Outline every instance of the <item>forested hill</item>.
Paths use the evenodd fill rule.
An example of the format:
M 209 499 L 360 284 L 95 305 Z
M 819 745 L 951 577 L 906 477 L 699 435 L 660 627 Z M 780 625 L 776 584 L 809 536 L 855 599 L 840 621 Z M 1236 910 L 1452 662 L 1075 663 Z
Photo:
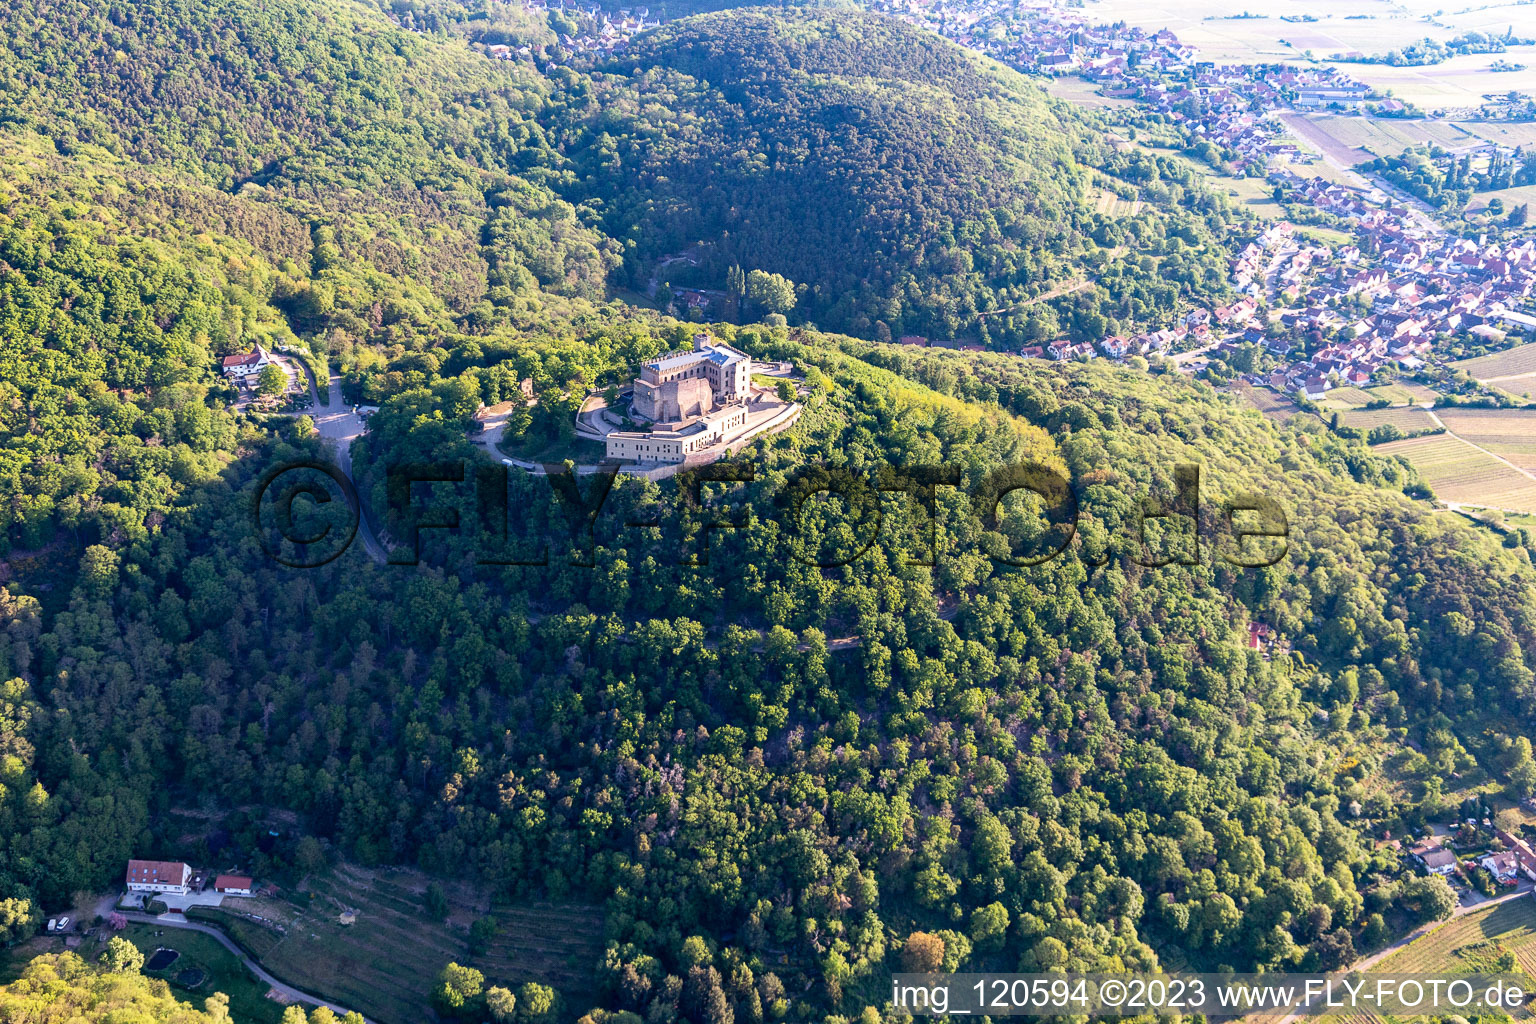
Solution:
M 542 308 L 538 293 L 601 302 L 624 284 L 646 293 L 653 282 L 741 291 L 734 269 L 780 274 L 793 285 L 791 318 L 872 338 L 912 333 L 1009 345 L 1041 341 L 1062 327 L 1084 335 L 1165 324 L 1179 303 L 1225 290 L 1221 228 L 1233 215 L 1215 198 L 1139 185 L 1170 200 L 1113 224 L 1083 203 L 1089 165 L 1114 174 L 1112 159 L 1085 118 L 1009 70 L 896 20 L 865 13 L 737 10 L 696 17 L 652 32 L 594 74 L 491 59 L 465 42 L 452 18 L 440 32 L 406 32 L 365 3 L 264 5 L 245 0 L 163 0 L 105 5 L 45 0 L 0 10 L 0 125 L 44 135 L 66 157 L 95 146 L 130 165 L 155 168 L 291 217 L 312 233 L 314 281 L 290 304 L 301 329 L 339 327 L 336 345 L 379 340 L 377 300 L 385 322 L 483 331 Z M 1049 303 L 1028 303 L 1055 286 L 1100 277 L 1107 285 Z M 658 268 L 664 257 L 686 251 L 695 265 Z M 387 286 L 357 280 L 382 273 L 397 279 Z M 747 302 L 749 319 L 771 309 Z
M 723 283 L 730 264 L 779 273 L 804 286 L 804 315 L 823 324 L 870 331 L 876 319 L 894 327 L 950 335 L 977 307 L 1043 290 L 1045 283 L 1071 274 L 1084 247 L 1083 174 L 1074 160 L 1080 126 L 1066 120 L 1037 87 L 934 36 L 892 19 L 846 10 L 828 13 L 755 9 L 690 18 L 643 37 L 594 76 L 592 92 L 571 109 L 581 133 L 568 148 L 594 201 L 601 197 L 608 232 L 635 241 L 628 254 L 632 274 L 646 276 L 655 257 L 703 243 L 704 278 Z

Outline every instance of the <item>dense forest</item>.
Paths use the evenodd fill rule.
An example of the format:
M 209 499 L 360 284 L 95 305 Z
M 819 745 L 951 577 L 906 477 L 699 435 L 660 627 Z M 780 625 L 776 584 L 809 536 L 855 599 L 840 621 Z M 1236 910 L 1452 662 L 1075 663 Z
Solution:
M 1166 160 L 1112 145 L 1006 72 L 910 28 L 876 19 L 747 11 L 704 17 L 660 31 L 594 74 L 484 59 L 456 31 L 410 32 L 362 4 L 44 3 L 0 12 L 0 924 L 13 941 L 79 894 L 116 885 L 129 855 L 208 859 L 216 830 L 262 874 L 295 871 L 291 847 L 246 843 L 269 811 L 335 856 L 467 878 L 496 901 L 589 901 L 603 907 L 606 948 L 593 990 L 561 992 L 562 1019 L 674 1021 L 879 1020 L 892 969 L 1332 968 L 1449 909 L 1447 886 L 1412 875 L 1378 836 L 1411 834 L 1457 808 L 1457 780 L 1531 796 L 1536 609 L 1527 553 L 1417 502 L 1413 471 L 1329 432 L 1279 424 L 1182 375 L 890 346 L 885 332 L 959 330 L 975 310 L 1093 275 L 1098 285 L 1001 320 L 1010 340 L 1152 323 L 1225 288 L 1218 269 L 1231 213 Z M 709 329 L 759 358 L 789 361 L 805 384 L 802 421 L 732 460 L 750 479 L 704 487 L 694 509 L 675 483 L 619 477 L 595 518 L 576 516 L 549 478 L 500 469 L 467 435 L 480 404 L 516 403 L 509 442 L 569 443 L 574 406 L 698 329 L 614 295 L 649 276 L 655 256 L 693 246 L 728 279 L 756 270 L 800 285 L 790 316 L 751 309 Z M 258 343 L 291 350 L 378 409 L 350 454 L 360 493 L 387 536 L 401 544 L 422 516 L 390 498 L 390 466 L 473 462 L 464 484 L 421 488 L 414 505 L 452 505 L 462 527 L 422 532 L 420 565 L 376 564 L 358 544 L 328 566 L 298 571 L 268 558 L 250 520 L 259 479 L 274 464 L 333 457 L 307 417 L 236 412 L 216 359 Z M 67 956 L 42 959 L 0 993 L 0 1012 L 30 1019 L 223 1019 L 221 1006 L 171 1009 L 164 984 Z M 1024 490 L 986 501 L 1025 462 L 1070 481 L 1078 515 L 1050 519 Z M 442 1018 L 482 1019 L 504 981 L 445 964 Z M 1148 209 L 1112 222 L 1087 211 L 1087 188 L 1142 187 Z M 1257 494 L 1290 524 L 1285 540 L 1236 535 Z M 192 807 L 225 827 L 188 838 L 171 812 Z M 1200 506 L 1192 507 L 1180 466 L 1199 466 Z M 930 492 L 921 467 L 950 467 Z
M 730 267 L 776 273 L 799 286 L 799 313 L 824 327 L 885 339 L 907 333 L 1017 345 L 1054 334 L 1057 322 L 1096 298 L 1023 308 L 1052 289 L 1096 273 L 1173 285 L 1171 299 L 1155 311 L 1166 316 L 1177 299 L 1219 293 L 1225 286 L 1220 237 L 1226 214 L 1216 203 L 1194 212 L 1173 207 L 1140 223 L 1117 225 L 1092 212 L 1084 202 L 1092 167 L 1108 167 L 1112 156 L 1095 127 L 1018 75 L 898 21 L 852 11 L 785 14 L 748 9 L 727 18 L 690 18 L 645 36 L 594 74 L 590 90 L 571 96 L 565 118 L 576 134 L 562 140 L 609 235 L 626 240 L 626 271 L 636 288 L 652 282 L 659 258 L 683 254 L 694 264 L 667 268 L 678 284 L 699 283 L 731 292 Z M 1171 237 L 1216 270 L 1210 277 L 1154 273 Z M 976 313 L 1015 310 L 1022 315 L 983 320 Z M 750 311 L 782 312 L 751 301 Z M 1106 282 L 1105 301 L 1121 291 Z

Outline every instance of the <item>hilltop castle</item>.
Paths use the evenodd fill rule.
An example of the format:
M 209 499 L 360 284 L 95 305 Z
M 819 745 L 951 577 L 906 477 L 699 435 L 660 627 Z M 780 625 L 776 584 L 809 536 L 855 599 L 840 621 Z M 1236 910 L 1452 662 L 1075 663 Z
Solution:
M 605 434 L 607 458 L 647 466 L 713 459 L 766 430 L 783 429 L 799 415 L 799 404 L 782 402 L 772 389 L 752 385 L 753 360 L 745 353 L 702 332 L 694 335 L 691 349 L 669 353 L 644 363 L 632 386 L 627 414 L 631 425 L 638 422 L 642 429 L 611 430 Z
M 678 423 L 707 416 L 716 409 L 745 402 L 750 396 L 751 358 L 744 353 L 715 340 L 706 332 L 694 335 L 692 349 L 668 354 L 643 364 L 640 377 L 634 380 L 632 416 L 658 423 Z

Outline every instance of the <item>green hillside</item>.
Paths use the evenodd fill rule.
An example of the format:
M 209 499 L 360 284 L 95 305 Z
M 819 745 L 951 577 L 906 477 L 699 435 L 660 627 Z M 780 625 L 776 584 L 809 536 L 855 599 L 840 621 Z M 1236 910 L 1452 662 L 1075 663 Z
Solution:
M 637 283 L 650 275 L 654 259 L 702 243 L 700 280 L 722 288 L 728 266 L 768 270 L 805 286 L 803 313 L 824 325 L 871 331 L 874 319 L 915 331 L 944 333 L 943 321 L 967 322 L 969 312 L 1000 297 L 1043 291 L 1046 283 L 1069 274 L 1082 249 L 1084 176 L 1073 155 L 1080 127 L 1048 104 L 1044 92 L 995 65 L 985 66 L 957 48 L 902 23 L 856 12 L 770 12 L 758 9 L 690 18 L 643 37 L 594 77 L 592 92 L 573 113 L 581 132 L 570 147 L 585 193 L 601 206 L 608 233 L 634 242 L 625 255 Z

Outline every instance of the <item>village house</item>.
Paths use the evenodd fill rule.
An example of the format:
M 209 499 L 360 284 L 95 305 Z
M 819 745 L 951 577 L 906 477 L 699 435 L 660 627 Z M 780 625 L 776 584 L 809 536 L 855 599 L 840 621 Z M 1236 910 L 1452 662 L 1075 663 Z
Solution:
M 1480 866 L 1488 870 L 1500 883 L 1507 883 L 1516 879 L 1519 868 L 1518 859 L 1513 851 L 1503 851 L 1485 856 L 1479 862 Z
M 1457 858 L 1452 851 L 1442 848 L 1438 848 L 1417 856 L 1420 862 L 1429 873 L 1445 876 L 1455 873 L 1458 866 Z

